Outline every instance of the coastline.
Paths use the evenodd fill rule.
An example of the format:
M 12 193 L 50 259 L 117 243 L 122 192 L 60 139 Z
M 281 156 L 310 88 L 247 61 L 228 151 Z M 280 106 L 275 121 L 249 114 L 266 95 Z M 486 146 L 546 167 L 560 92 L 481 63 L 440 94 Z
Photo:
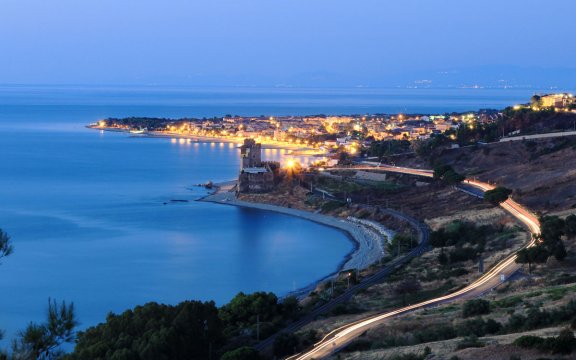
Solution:
M 319 282 L 335 277 L 342 271 L 355 269 L 360 270 L 364 269 L 383 258 L 384 254 L 382 241 L 383 237 L 381 232 L 379 233 L 370 227 L 358 222 L 342 219 L 318 213 L 314 213 L 302 210 L 267 204 L 249 202 L 237 199 L 233 189 L 236 183 L 235 180 L 226 182 L 215 184 L 216 191 L 197 200 L 198 201 L 209 202 L 226 205 L 236 206 L 274 212 L 296 217 L 334 228 L 344 233 L 353 244 L 353 248 L 340 262 L 335 271 L 322 278 L 317 280 L 313 280 L 311 284 L 294 292 L 289 292 L 289 294 L 298 296 L 305 295 L 314 289 Z M 392 231 L 388 230 L 389 238 L 393 235 Z
M 219 143 L 230 143 L 239 145 L 243 144 L 241 140 L 222 137 L 210 136 L 191 135 L 172 133 L 168 133 L 153 131 L 137 134 L 132 134 L 129 130 L 112 127 L 97 127 L 88 125 L 86 128 L 95 130 L 125 133 L 135 137 L 158 138 L 170 138 L 191 140 L 195 142 L 208 143 L 212 142 Z M 319 150 L 310 147 L 297 144 L 281 143 L 279 144 L 262 142 L 262 149 L 283 149 L 295 151 L 312 151 Z

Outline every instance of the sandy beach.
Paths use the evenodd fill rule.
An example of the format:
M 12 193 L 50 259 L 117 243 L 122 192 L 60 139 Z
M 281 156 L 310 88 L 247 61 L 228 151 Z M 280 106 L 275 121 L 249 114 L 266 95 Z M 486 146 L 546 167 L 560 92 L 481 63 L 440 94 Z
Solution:
M 236 183 L 234 180 L 229 182 L 217 184 L 218 190 L 214 193 L 199 200 L 202 201 L 228 205 L 238 206 L 276 212 L 301 218 L 336 228 L 346 233 L 350 239 L 354 244 L 354 248 L 344 259 L 341 263 L 336 273 L 330 275 L 329 277 L 336 275 L 339 271 L 351 269 L 364 269 L 381 259 L 384 255 L 383 244 L 387 239 L 392 237 L 394 233 L 382 226 L 378 226 L 354 219 L 342 219 L 317 213 L 267 204 L 248 202 L 237 199 L 233 190 Z

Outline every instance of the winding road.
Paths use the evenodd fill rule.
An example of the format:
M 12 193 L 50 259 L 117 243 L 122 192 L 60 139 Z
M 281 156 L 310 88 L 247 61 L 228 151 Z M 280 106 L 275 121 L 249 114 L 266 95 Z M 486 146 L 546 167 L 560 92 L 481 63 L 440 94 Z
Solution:
M 505 258 L 475 281 L 467 286 L 450 294 L 425 301 L 373 316 L 345 325 L 330 332 L 310 350 L 287 358 L 291 360 L 298 360 L 319 359 L 330 355 L 337 351 L 365 332 L 379 326 L 390 318 L 417 310 L 440 305 L 458 300 L 474 298 L 485 293 L 501 283 L 521 267 L 515 263 L 516 254 L 514 253 Z M 509 199 L 499 205 L 519 220 L 534 234 L 540 234 L 540 225 L 538 219 L 525 208 L 511 199 Z M 355 169 L 359 170 L 368 169 L 373 170 L 377 168 L 378 170 L 429 177 L 433 177 L 433 172 L 429 170 L 415 169 L 384 165 L 374 163 L 356 167 L 341 168 L 348 170 Z M 484 192 L 493 189 L 492 185 L 472 179 L 466 179 L 465 183 Z M 530 241 L 522 247 L 531 247 L 536 243 L 533 235 Z M 340 168 L 333 168 L 332 171 Z

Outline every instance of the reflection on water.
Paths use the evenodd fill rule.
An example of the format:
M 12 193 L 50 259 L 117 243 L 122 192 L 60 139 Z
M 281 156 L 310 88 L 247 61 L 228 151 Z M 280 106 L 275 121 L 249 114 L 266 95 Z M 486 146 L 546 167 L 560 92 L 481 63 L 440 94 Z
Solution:
M 303 286 L 334 271 L 343 257 L 352 247 L 345 235 L 333 229 L 299 219 L 277 214 L 193 201 L 205 194 L 205 189 L 193 186 L 211 180 L 215 182 L 229 180 L 236 175 L 239 164 L 239 149 L 233 144 L 189 142 L 185 139 L 130 137 L 124 134 L 96 131 L 79 128 L 77 132 L 0 132 L 0 162 L 5 170 L 0 180 L 0 226 L 14 238 L 15 254 L 5 260 L 0 270 L 0 289 L 11 296 L 0 297 L 2 316 L 0 326 L 7 331 L 7 340 L 30 321 L 42 319 L 48 297 L 76 302 L 83 327 L 103 321 L 109 311 L 118 312 L 149 301 L 175 303 L 187 299 L 215 300 L 223 304 L 238 292 L 273 291 L 282 294 L 292 290 L 294 285 Z M 280 161 L 286 152 L 272 149 L 264 158 Z M 170 199 L 189 200 L 189 203 L 172 203 Z

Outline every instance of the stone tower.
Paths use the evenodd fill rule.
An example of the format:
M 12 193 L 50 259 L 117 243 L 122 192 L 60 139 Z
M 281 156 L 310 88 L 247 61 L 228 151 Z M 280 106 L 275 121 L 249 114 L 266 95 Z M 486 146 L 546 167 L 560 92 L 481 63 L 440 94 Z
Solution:
M 261 155 L 261 144 L 256 143 L 254 139 L 245 139 L 244 143 L 241 147 L 241 169 L 261 167 L 262 166 Z

